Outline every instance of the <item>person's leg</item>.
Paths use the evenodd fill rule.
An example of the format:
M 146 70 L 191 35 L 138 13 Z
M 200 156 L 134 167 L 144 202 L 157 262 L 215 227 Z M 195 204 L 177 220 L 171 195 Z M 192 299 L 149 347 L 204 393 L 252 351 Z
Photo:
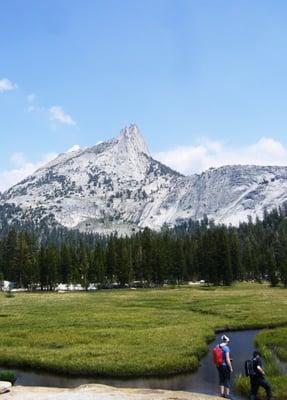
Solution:
M 267 400 L 270 400 L 272 397 L 272 390 L 270 384 L 264 379 L 262 379 L 260 383 L 261 386 L 265 389 L 267 397 Z
M 224 376 L 222 366 L 220 366 L 218 367 L 219 381 L 220 393 L 221 397 L 224 397 Z
M 250 382 L 251 388 L 250 399 L 252 400 L 256 400 L 256 398 L 258 390 L 258 384 L 256 380 L 257 379 L 255 379 L 251 377 L 250 378 Z
M 225 396 L 226 398 L 230 398 L 230 385 L 231 375 L 230 371 L 228 367 L 225 367 L 224 375 L 225 379 L 224 380 L 225 392 Z

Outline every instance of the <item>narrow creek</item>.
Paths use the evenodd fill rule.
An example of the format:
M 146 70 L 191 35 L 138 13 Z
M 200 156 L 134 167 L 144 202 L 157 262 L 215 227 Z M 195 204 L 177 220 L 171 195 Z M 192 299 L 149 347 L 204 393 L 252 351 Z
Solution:
M 104 378 L 97 378 L 71 377 L 42 372 L 38 372 L 29 370 L 13 369 L 16 372 L 17 378 L 15 385 L 30 386 L 42 386 L 49 387 L 70 388 L 85 384 L 93 383 L 102 384 L 118 387 L 146 388 L 172 390 L 189 391 L 215 395 L 218 391 L 218 378 L 217 371 L 212 360 L 212 353 L 211 349 L 219 342 L 220 338 L 223 333 L 219 333 L 211 344 L 210 342 L 208 354 L 201 360 L 198 370 L 193 373 L 183 374 L 166 377 L 156 377 L 128 379 Z M 224 333 L 230 338 L 231 356 L 233 360 L 234 373 L 233 378 L 240 373 L 244 374 L 244 361 L 251 357 L 254 347 L 254 339 L 259 330 L 246 330 L 244 331 L 233 331 Z M 232 394 L 234 399 L 240 398 L 233 390 Z

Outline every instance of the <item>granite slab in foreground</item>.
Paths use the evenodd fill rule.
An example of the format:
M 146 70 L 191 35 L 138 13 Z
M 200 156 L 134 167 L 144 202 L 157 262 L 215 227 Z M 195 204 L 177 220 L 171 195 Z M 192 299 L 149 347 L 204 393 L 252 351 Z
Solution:
M 1 395 L 0 400 L 59 400 L 156 400 L 221 400 L 219 397 L 187 392 L 145 389 L 138 389 L 116 388 L 103 385 L 84 385 L 74 389 L 67 389 L 53 388 L 17 386 L 11 388 L 10 392 Z
M 2 394 L 8 392 L 11 388 L 12 386 L 10 382 L 2 381 L 0 381 L 0 394 Z

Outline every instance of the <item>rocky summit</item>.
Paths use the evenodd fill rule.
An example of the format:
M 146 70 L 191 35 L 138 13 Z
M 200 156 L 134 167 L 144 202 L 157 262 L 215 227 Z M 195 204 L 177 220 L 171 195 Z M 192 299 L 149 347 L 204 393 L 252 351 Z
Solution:
M 185 176 L 175 171 L 152 158 L 137 125 L 132 125 L 123 129 L 118 137 L 85 149 L 75 147 L 50 162 L 25 179 L 2 194 L 0 202 L 0 207 L 11 223 L 16 220 L 31 220 L 35 223 L 46 223 L 84 231 L 104 233 L 118 232 L 122 234 L 128 234 L 141 228 L 147 227 L 158 230 L 166 223 L 172 226 L 191 218 L 198 220 L 206 216 L 218 223 L 238 225 L 240 221 L 246 221 L 248 216 L 261 218 L 265 209 L 270 210 L 283 204 L 287 199 L 287 167 L 242 165 L 224 166 L 216 169 L 212 168 L 200 174 Z M 7 206 L 10 211 L 7 215 Z

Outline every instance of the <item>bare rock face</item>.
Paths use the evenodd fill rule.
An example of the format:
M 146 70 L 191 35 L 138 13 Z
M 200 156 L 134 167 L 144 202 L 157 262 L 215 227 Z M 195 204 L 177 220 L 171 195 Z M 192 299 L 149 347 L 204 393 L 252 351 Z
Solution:
M 85 385 L 75 389 L 42 388 L 40 387 L 23 387 L 19 386 L 13 387 L 11 392 L 1 396 L 1 399 L 6 400 L 10 399 L 17 400 L 95 400 L 93 399 L 102 400 L 171 400 L 220 400 L 218 397 L 186 392 L 142 389 L 119 389 L 102 385 Z
M 261 218 L 265 209 L 270 210 L 287 201 L 287 167 L 255 166 L 226 166 L 215 169 L 211 168 L 199 175 L 184 176 L 155 160 L 151 156 L 136 124 L 123 129 L 118 137 L 86 149 L 75 147 L 60 155 L 30 176 L 1 195 L 0 200 L 0 225 L 2 217 L 10 220 L 27 221 L 64 226 L 68 228 L 101 233 L 108 233 L 116 231 L 122 234 L 127 234 L 144 227 L 159 230 L 165 223 L 172 226 L 188 219 L 202 219 L 205 215 L 217 222 L 236 225 L 241 221 L 246 221 L 249 216 Z

